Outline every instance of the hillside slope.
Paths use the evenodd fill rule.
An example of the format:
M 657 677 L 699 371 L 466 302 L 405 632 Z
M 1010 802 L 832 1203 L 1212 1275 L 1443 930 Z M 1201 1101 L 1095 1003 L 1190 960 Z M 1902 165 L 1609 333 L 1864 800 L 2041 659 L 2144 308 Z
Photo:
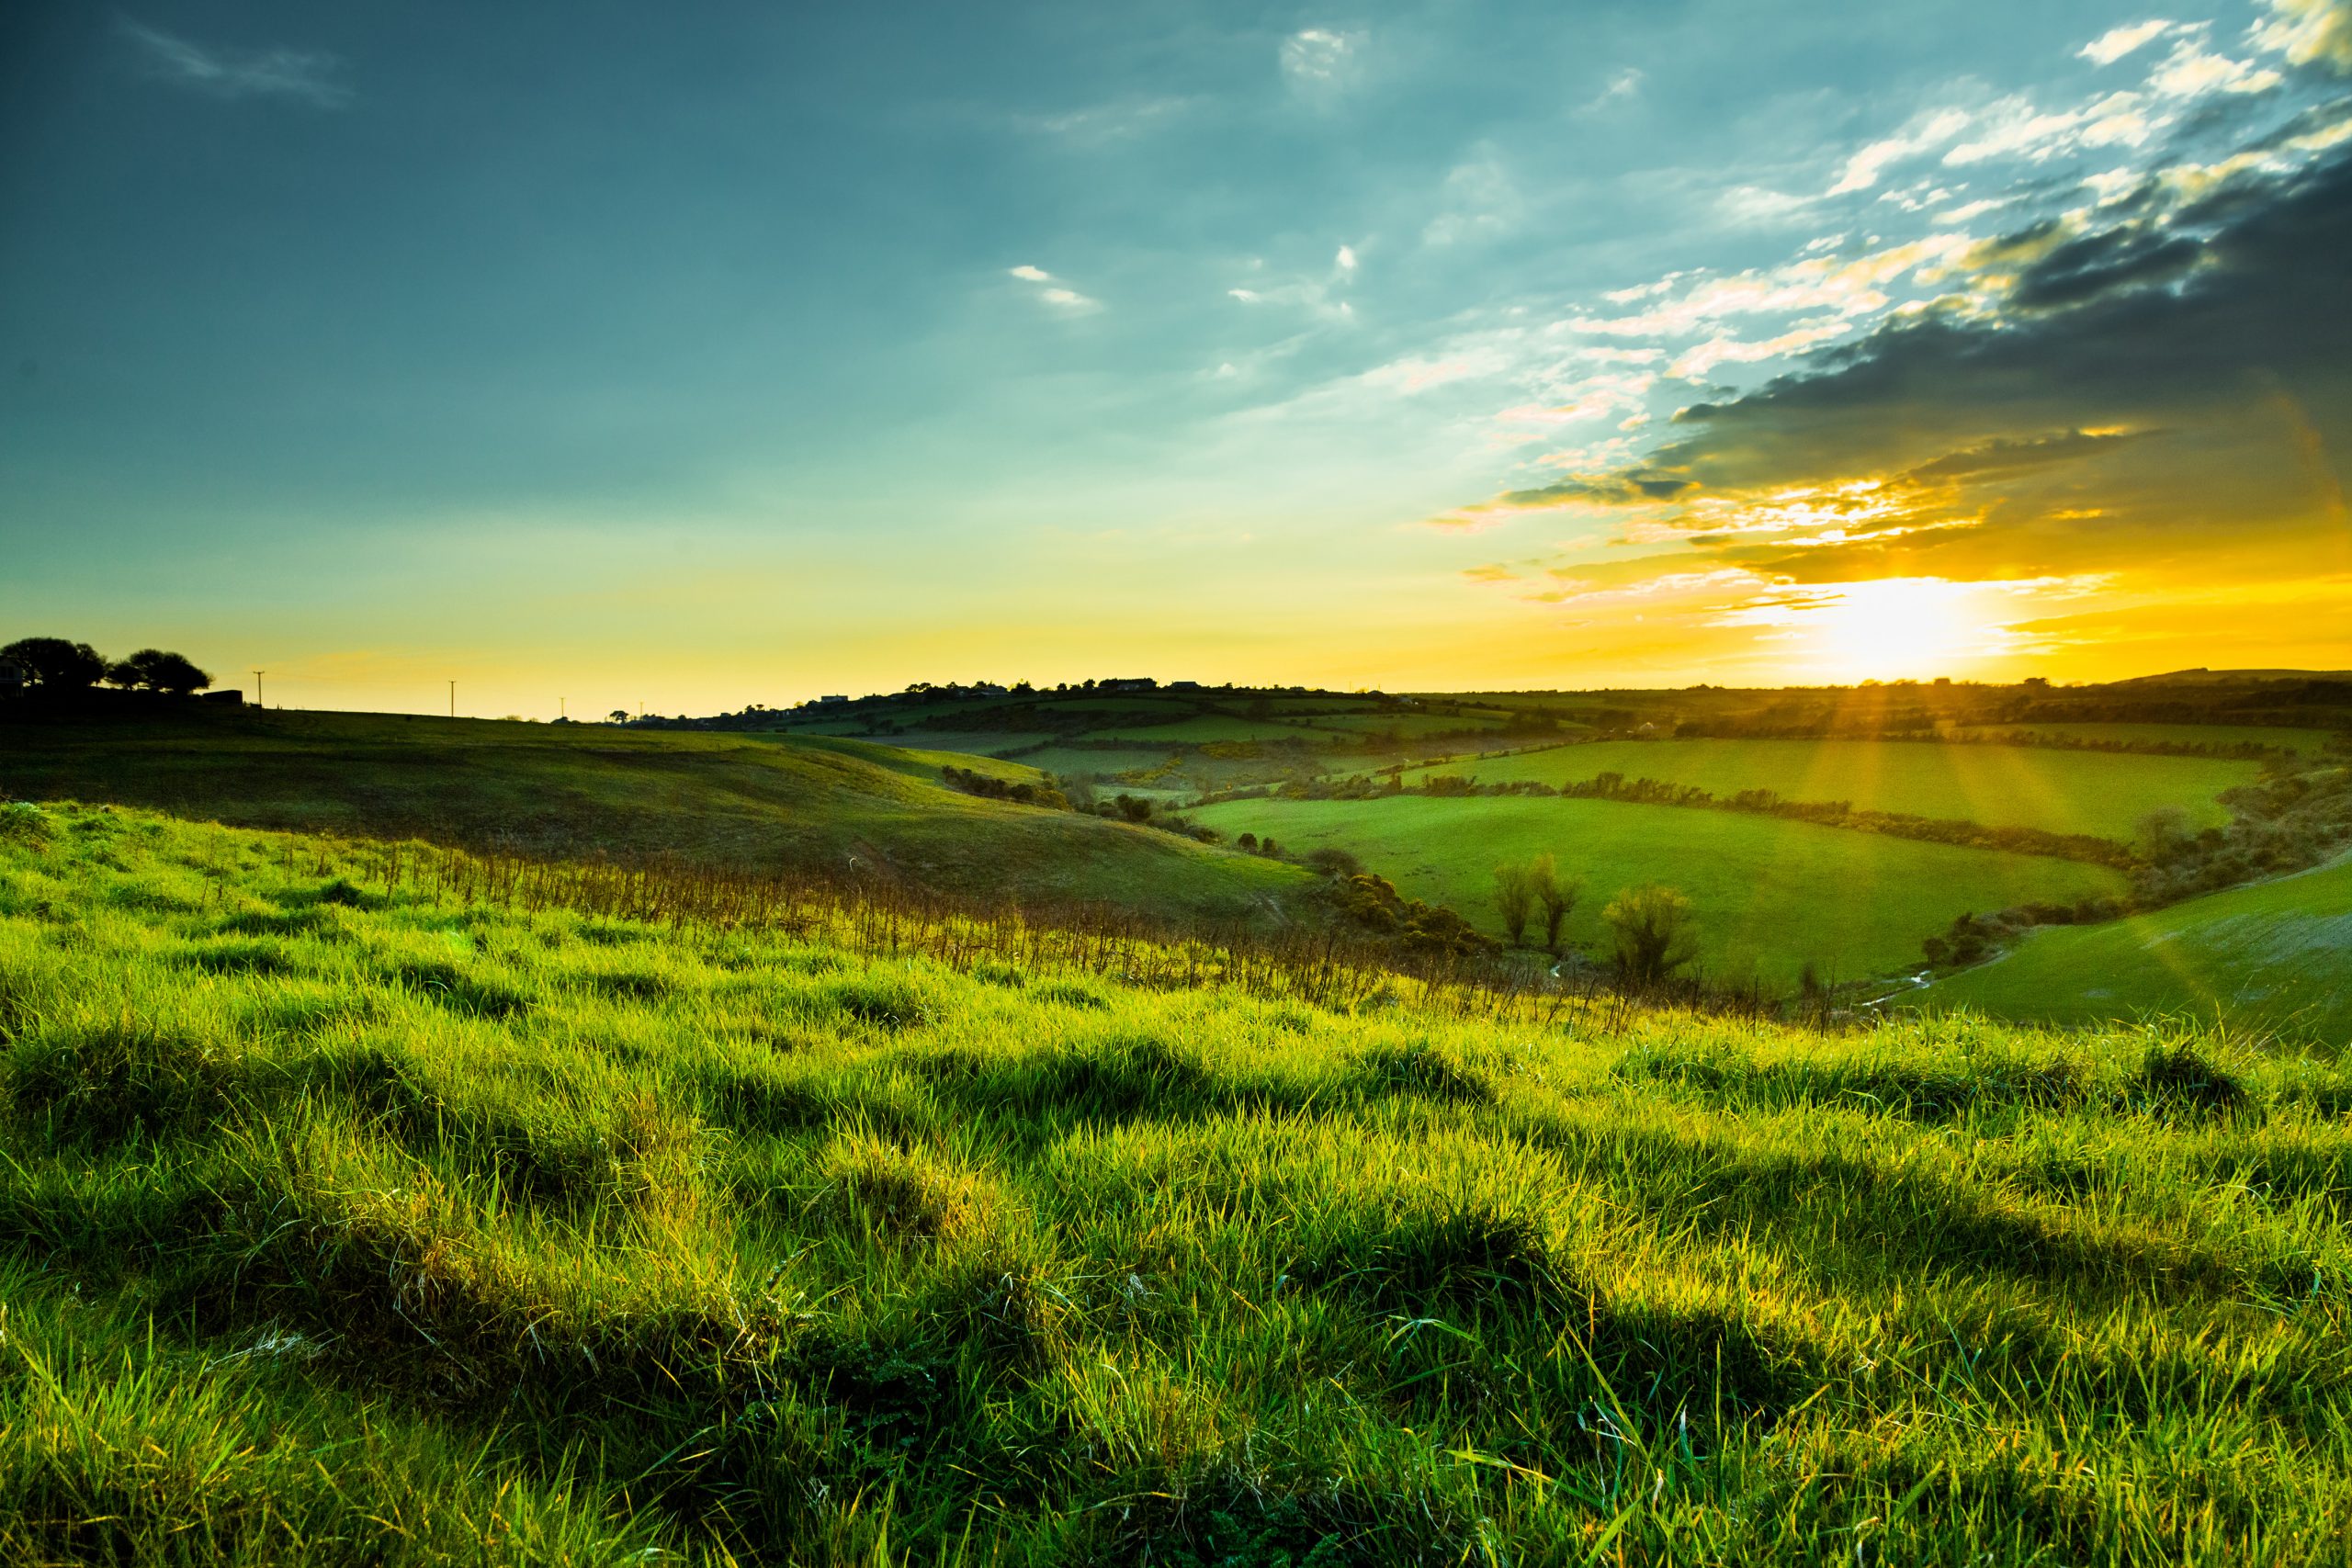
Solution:
M 2117 893 L 2123 886 L 2120 874 L 2098 865 L 1906 840 L 1758 816 L 1610 801 L 1520 796 L 1440 797 L 1404 795 L 1363 800 L 1242 799 L 1200 808 L 1191 816 L 1228 834 L 1271 835 L 1293 853 L 1326 847 L 1346 849 L 1408 895 L 1452 906 L 1492 935 L 1503 932 L 1491 896 L 1495 864 L 1553 852 L 1563 874 L 1582 881 L 1585 895 L 1564 928 L 1568 942 L 1596 953 L 1609 949 L 1601 910 L 1623 889 L 1657 882 L 1681 888 L 1693 903 L 1704 966 L 1719 976 L 1754 973 L 1774 988 L 1787 988 L 1809 963 L 1823 976 L 1849 980 L 1918 962 L 1921 942 L 1961 913 L 2040 900 L 2065 903 Z
M 1329 1007 L 1319 965 L 1232 981 L 1132 946 L 1110 969 L 1076 968 L 1003 925 L 910 935 L 799 905 L 795 935 L 435 895 L 429 852 L 394 882 L 383 851 L 81 808 L 0 813 L 0 1562 L 326 1565 L 744 1563 L 2345 1563 L 2352 1533 L 2352 1077 L 2186 1035 L 2152 1053 L 2140 1034 L 2071 1039 L 1935 1020 L 1842 1038 L 1601 1007 L 1437 1005 L 1408 983 Z
M 542 856 L 672 854 L 742 872 L 798 868 L 902 880 L 953 894 L 1039 904 L 1107 900 L 1167 919 L 1232 919 L 1270 912 L 1312 883 L 1299 869 L 1100 818 L 973 797 L 939 785 L 939 766 L 957 759 L 863 743 L 369 715 L 188 709 L 106 721 L 0 723 L 0 799 L 78 799 L 138 805 L 228 823 L 506 847 Z M 1003 774 L 1030 774 L 1016 765 L 961 760 Z
M 2182 1015 L 2272 1030 L 2340 1047 L 2352 1044 L 2352 859 L 2307 872 L 2210 896 L 2099 926 L 2047 929 L 2033 932 L 2007 954 L 1936 983 L 1909 1000 L 1923 1008 L 1974 1008 L 2013 1018 L 2078 1022 L 2136 1013 Z

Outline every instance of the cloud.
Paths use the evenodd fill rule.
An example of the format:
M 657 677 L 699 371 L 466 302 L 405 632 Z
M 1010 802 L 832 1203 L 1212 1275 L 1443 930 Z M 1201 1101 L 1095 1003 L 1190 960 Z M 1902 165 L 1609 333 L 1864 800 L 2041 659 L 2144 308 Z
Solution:
M 1008 275 L 1022 281 L 1041 286 L 1036 291 L 1036 297 L 1046 304 L 1063 310 L 1080 311 L 1100 309 L 1100 302 L 1072 288 L 1046 269 L 1029 263 L 1007 268 Z
M 2078 56 L 2103 66 L 2111 64 L 2174 28 L 2177 25 L 2165 19 L 2153 19 L 2138 23 L 2116 27 L 2077 51 Z
M 153 76 L 224 99 L 271 98 L 298 102 L 322 108 L 341 107 L 351 102 L 351 91 L 335 79 L 342 62 L 330 53 L 281 48 L 252 51 L 201 45 L 125 17 L 117 21 L 118 31 L 132 46 Z
M 1196 100 L 1183 96 L 1159 96 L 1115 101 L 1055 114 L 1019 116 L 1014 122 L 1020 129 L 1055 137 L 1078 145 L 1097 145 L 1126 140 L 1159 127 L 1192 109 Z
M 1973 116 L 1966 111 L 1947 108 L 1926 118 L 1913 130 L 1871 143 L 1849 158 L 1840 175 L 1826 194 L 1833 197 L 1870 188 L 1876 185 L 1883 170 L 1889 165 L 1947 143 L 1969 127 Z
M 1357 253 L 1351 245 L 1341 244 L 1338 249 L 1335 259 L 1335 265 L 1343 272 L 1352 272 L 1358 265 Z
M 1601 90 L 1581 107 L 1579 113 L 1592 113 L 1614 102 L 1638 96 L 1646 74 L 1637 67 L 1624 66 L 1614 72 Z
M 1668 444 L 1615 466 L 1513 491 L 1453 515 L 1478 522 L 1532 509 L 1598 505 L 1625 512 L 1627 539 L 1703 538 L 1701 554 L 1770 579 L 1815 583 L 1918 573 L 1987 581 L 2128 570 L 2208 572 L 2188 560 L 2307 560 L 2312 549 L 2352 554 L 2334 456 L 2352 446 L 2352 153 L 2297 170 L 2251 170 L 2103 230 L 2045 222 L 1984 247 L 2026 261 L 1974 310 L 1934 309 L 1888 319 L 1862 338 L 1816 352 L 1797 369 L 1742 396 L 1682 410 Z
M 2256 46 L 2284 56 L 2292 65 L 2316 64 L 2352 73 L 2352 0 L 2267 0 L 2272 17 L 2256 25 L 2249 35 Z
M 2214 53 L 2191 38 L 2177 43 L 2165 60 L 2149 78 L 2150 88 L 2167 97 L 2194 98 L 2216 92 L 2249 94 L 2267 91 L 2280 85 L 2282 78 L 2275 72 Z
M 1340 85 L 1361 50 L 1364 35 L 1310 27 L 1283 39 L 1278 50 L 1278 62 L 1284 79 L 1296 90 L 1312 93 L 1326 92 Z

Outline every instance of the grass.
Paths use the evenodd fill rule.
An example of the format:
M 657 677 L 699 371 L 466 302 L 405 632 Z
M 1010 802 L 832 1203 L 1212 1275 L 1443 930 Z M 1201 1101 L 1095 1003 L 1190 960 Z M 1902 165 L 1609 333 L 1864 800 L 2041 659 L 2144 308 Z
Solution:
M 1858 808 L 2130 840 L 2138 818 L 2161 807 L 2179 806 L 2200 826 L 2225 823 L 2229 813 L 2215 798 L 2222 790 L 2257 779 L 2260 764 L 2245 761 L 2075 751 L 1989 745 L 1855 740 L 1692 739 L 1589 743 L 1484 760 L 1469 759 L 1408 772 L 1408 784 L 1432 773 L 1459 773 L 1485 783 L 1588 781 L 1604 771 L 1690 785 L 1722 795 L 1761 787 L 1799 802 L 1846 800 Z
M 1318 717 L 1313 721 L 1323 728 L 1346 730 L 1360 735 L 1384 735 L 1393 733 L 1408 739 L 1418 739 L 1430 735 L 1498 728 L 1510 722 L 1502 717 L 1482 714 L 1380 713 Z
M 2319 1040 L 2339 1050 L 2352 1043 L 2352 862 L 2339 861 L 2309 872 L 2205 897 L 2102 926 L 2037 931 L 2005 956 L 1939 982 L 1919 995 L 1920 1005 L 1976 1008 L 2015 1017 L 2068 1022 L 2138 1013 L 2182 1015 Z
M 1253 740 L 1317 740 L 1317 731 L 1298 724 L 1212 714 L 1201 714 L 1167 723 L 1122 723 L 1090 731 L 1081 739 L 1171 745 Z
M 1113 748 L 1050 747 L 1021 757 L 1020 761 L 1064 779 L 1083 775 L 1109 776 L 1136 770 L 1154 770 L 1167 763 L 1177 754 L 1170 750 L 1139 746 Z
M 894 737 L 893 744 L 854 739 L 808 736 L 791 738 L 794 745 L 809 750 L 829 752 L 863 761 L 888 771 L 932 782 L 940 782 L 946 768 L 956 767 L 1012 783 L 1046 784 L 1051 782 L 1043 771 L 1024 761 L 1009 761 L 984 753 L 962 751 L 952 749 L 921 749 L 894 743 L 912 737 Z
M 1502 933 L 1491 899 L 1493 866 L 1550 851 L 1564 874 L 1582 878 L 1587 893 L 1566 927 L 1568 942 L 1597 952 L 1605 946 L 1600 911 L 1618 890 L 1656 881 L 1682 888 L 1695 906 L 1706 967 L 1719 975 L 1753 974 L 1774 987 L 1786 987 L 1809 961 L 1826 977 L 1853 978 L 1919 963 L 1921 939 L 1944 929 L 1955 916 L 2036 901 L 2065 902 L 2120 890 L 2121 878 L 2104 867 L 1903 840 L 1762 817 L 1606 801 L 1518 796 L 1444 798 L 1404 795 L 1357 801 L 1244 800 L 1202 808 L 1190 815 L 1229 834 L 1272 835 L 1291 853 L 1329 846 L 1346 849 L 1408 895 L 1451 905 L 1494 935 Z
M 1311 881 L 1304 872 L 1147 829 L 958 794 L 934 782 L 945 753 L 903 753 L 869 742 L 320 713 L 193 710 L 178 716 L 113 722 L 0 726 L 0 797 L 105 799 L 242 825 L 425 838 L 435 842 L 507 847 L 544 855 L 673 856 L 742 872 L 808 870 L 1040 905 L 1111 900 L 1168 919 L 1272 918 Z M 958 765 L 1028 775 L 1023 766 L 963 758 Z
M 1340 1010 L 1218 984 L 1130 986 L 1116 972 L 1024 961 L 1018 933 L 908 961 L 825 919 L 792 932 L 510 906 L 381 883 L 379 852 L 89 808 L 0 818 L 0 1559 L 41 1563 L 2343 1563 L 2352 1557 L 2352 1080 L 2330 1065 L 2254 1054 L 2196 1032 L 2053 1037 L 1966 1019 L 1920 1019 L 1832 1039 L 1668 1013 L 1430 1011 L 1408 988 Z
M 1957 727 L 1955 733 L 2003 735 L 2020 731 L 2030 735 L 2133 743 L 2150 742 L 2224 747 L 2249 743 L 2285 750 L 2305 756 L 2314 756 L 2325 750 L 2332 737 L 2329 730 L 2219 724 L 2146 724 L 2114 722 L 2032 722 L 2007 726 Z

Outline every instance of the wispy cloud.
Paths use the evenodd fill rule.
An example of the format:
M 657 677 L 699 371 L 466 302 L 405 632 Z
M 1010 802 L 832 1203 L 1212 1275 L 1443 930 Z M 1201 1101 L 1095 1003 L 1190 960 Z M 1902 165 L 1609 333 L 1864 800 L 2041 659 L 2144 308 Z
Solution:
M 2252 28 L 2251 38 L 2257 46 L 2281 54 L 2292 64 L 2324 63 L 2340 71 L 2352 72 L 2352 0 L 2267 0 L 2273 17 Z
M 337 79 L 343 62 L 331 53 L 280 47 L 258 50 L 201 45 L 128 18 L 119 18 L 116 27 L 153 76 L 224 99 L 271 98 L 298 102 L 322 108 L 341 107 L 352 101 L 351 90 Z
M 1336 83 L 1342 77 L 1363 44 L 1363 34 L 1316 28 L 1299 31 L 1283 39 L 1278 56 L 1282 73 L 1296 87 L 1323 87 Z
M 1838 179 L 1826 193 L 1835 197 L 1869 188 L 1876 185 L 1885 167 L 1949 142 L 1969 126 L 1972 117 L 1965 110 L 1947 109 L 1929 116 L 1903 133 L 1871 143 L 1849 158 Z
M 1078 291 L 1046 269 L 1031 264 L 1023 264 L 1007 269 L 1008 275 L 1025 283 L 1036 285 L 1035 297 L 1047 305 L 1066 310 L 1081 311 L 1101 309 L 1101 302 Z
M 2160 18 L 2115 27 L 2077 51 L 2077 56 L 2102 66 L 2111 64 L 2174 28 L 2174 22 Z
M 1615 72 L 1600 93 L 1581 106 L 1581 112 L 1589 113 L 1600 109 L 1613 102 L 1637 96 L 1645 79 L 1645 73 L 1636 67 L 1625 66 Z

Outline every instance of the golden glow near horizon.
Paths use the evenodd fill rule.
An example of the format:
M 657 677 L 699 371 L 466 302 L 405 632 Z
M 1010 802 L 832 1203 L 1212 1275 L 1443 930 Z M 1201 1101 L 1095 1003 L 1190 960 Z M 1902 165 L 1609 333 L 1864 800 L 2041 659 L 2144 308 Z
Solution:
M 398 39 L 317 16 L 357 51 L 330 85 L 237 81 L 227 39 L 92 25 L 56 76 L 88 87 L 28 104 L 42 142 L 0 217 L 40 243 L 0 247 L 0 634 L 175 648 L 224 678 L 266 667 L 273 702 L 428 713 L 501 715 L 711 712 L 933 682 L 1157 678 L 1408 690 L 2125 677 L 2188 666 L 2352 668 L 2352 0 L 2267 0 L 2120 22 L 2004 0 L 1923 31 L 1847 0 L 1689 29 L 1656 7 L 1611 21 L 1611 59 L 1584 58 L 1586 21 L 1532 6 L 1510 35 L 1568 73 L 1496 70 L 1496 37 L 1374 0 L 1336 51 L 1198 21 L 1204 53 L 1141 11 L 1080 30 L 976 25 L 952 48 L 843 12 L 828 47 L 873 51 L 871 76 L 748 46 L 744 73 L 718 85 L 605 19 L 563 31 L 572 68 L 517 73 L 497 27 L 452 24 L 480 123 L 538 128 L 487 161 L 463 139 L 373 136 L 425 112 Z M 695 104 L 583 164 L 607 130 L 618 70 L 629 102 Z

